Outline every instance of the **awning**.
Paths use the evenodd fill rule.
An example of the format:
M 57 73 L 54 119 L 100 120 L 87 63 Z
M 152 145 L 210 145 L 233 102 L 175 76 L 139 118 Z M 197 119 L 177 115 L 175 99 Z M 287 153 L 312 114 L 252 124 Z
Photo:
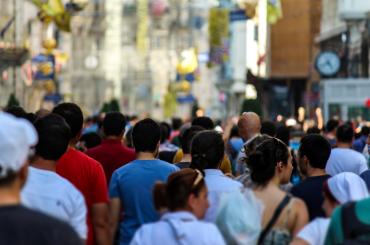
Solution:
M 346 24 L 341 24 L 341 25 L 324 32 L 320 33 L 315 39 L 315 43 L 319 43 L 336 36 L 341 34 L 342 33 L 347 31 L 347 27 Z

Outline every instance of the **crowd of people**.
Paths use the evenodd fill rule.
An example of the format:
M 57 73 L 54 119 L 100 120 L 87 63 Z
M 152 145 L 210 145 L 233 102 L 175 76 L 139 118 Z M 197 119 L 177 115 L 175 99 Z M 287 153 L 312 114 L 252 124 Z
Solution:
M 84 244 L 91 245 L 208 244 L 261 244 L 292 245 L 370 244 L 370 172 L 369 168 L 370 130 L 365 125 L 356 136 L 353 124 L 332 119 L 327 122 L 324 130 L 314 127 L 298 134 L 281 122 L 264 121 L 254 112 L 244 112 L 235 120 L 229 120 L 223 124 L 203 115 L 185 123 L 177 117 L 170 122 L 158 122 L 150 118 L 128 117 L 119 112 L 111 112 L 85 120 L 81 109 L 75 103 L 61 103 L 51 111 L 41 110 L 35 113 L 28 113 L 20 107 L 5 108 L 0 114 L 0 233 L 0 244 Z

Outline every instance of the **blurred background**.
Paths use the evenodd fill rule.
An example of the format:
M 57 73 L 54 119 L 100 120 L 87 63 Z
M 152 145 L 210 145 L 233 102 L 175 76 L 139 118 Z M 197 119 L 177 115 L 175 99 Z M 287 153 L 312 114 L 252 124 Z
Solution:
M 298 121 L 312 119 L 321 127 L 324 120 L 335 117 L 345 120 L 370 120 L 369 44 L 370 40 L 370 1 L 364 0 L 0 0 L 0 107 L 18 103 L 28 111 L 35 111 L 41 108 L 50 109 L 62 101 L 72 101 L 80 105 L 88 116 L 106 111 L 119 110 L 128 115 L 149 115 L 161 121 L 174 117 L 186 118 L 203 115 L 222 120 L 238 114 L 242 111 L 254 111 L 267 119 L 291 118 Z

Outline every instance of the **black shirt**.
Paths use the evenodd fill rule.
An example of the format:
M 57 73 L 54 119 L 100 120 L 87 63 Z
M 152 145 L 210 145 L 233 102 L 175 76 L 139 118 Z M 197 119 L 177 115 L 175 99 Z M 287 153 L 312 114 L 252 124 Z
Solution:
M 176 163 L 175 166 L 179 167 L 180 169 L 189 168 L 190 168 L 190 164 L 192 163 L 189 162 L 178 162 L 180 163 Z
M 81 245 L 82 242 L 76 233 L 68 224 L 51 217 L 29 209 L 19 205 L 13 205 L 11 206 L 0 206 L 0 244 L 23 245 Z
M 323 176 L 319 176 L 309 177 L 297 185 L 292 188 L 291 192 L 293 196 L 300 198 L 304 201 L 308 209 L 310 221 L 317 217 L 325 217 L 324 209 L 323 211 L 322 206 L 324 200 L 323 193 L 323 185 L 326 180 L 331 177 L 328 174 Z

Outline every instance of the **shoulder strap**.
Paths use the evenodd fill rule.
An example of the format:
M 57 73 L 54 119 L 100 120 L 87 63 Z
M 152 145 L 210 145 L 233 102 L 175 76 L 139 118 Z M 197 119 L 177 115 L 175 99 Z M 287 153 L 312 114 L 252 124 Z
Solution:
M 285 207 L 290 201 L 291 197 L 290 195 L 286 195 L 275 210 L 275 211 L 272 217 L 265 228 L 263 230 L 260 235 L 258 240 L 258 244 L 262 244 L 262 243 L 267 235 L 278 219 L 281 213 Z

